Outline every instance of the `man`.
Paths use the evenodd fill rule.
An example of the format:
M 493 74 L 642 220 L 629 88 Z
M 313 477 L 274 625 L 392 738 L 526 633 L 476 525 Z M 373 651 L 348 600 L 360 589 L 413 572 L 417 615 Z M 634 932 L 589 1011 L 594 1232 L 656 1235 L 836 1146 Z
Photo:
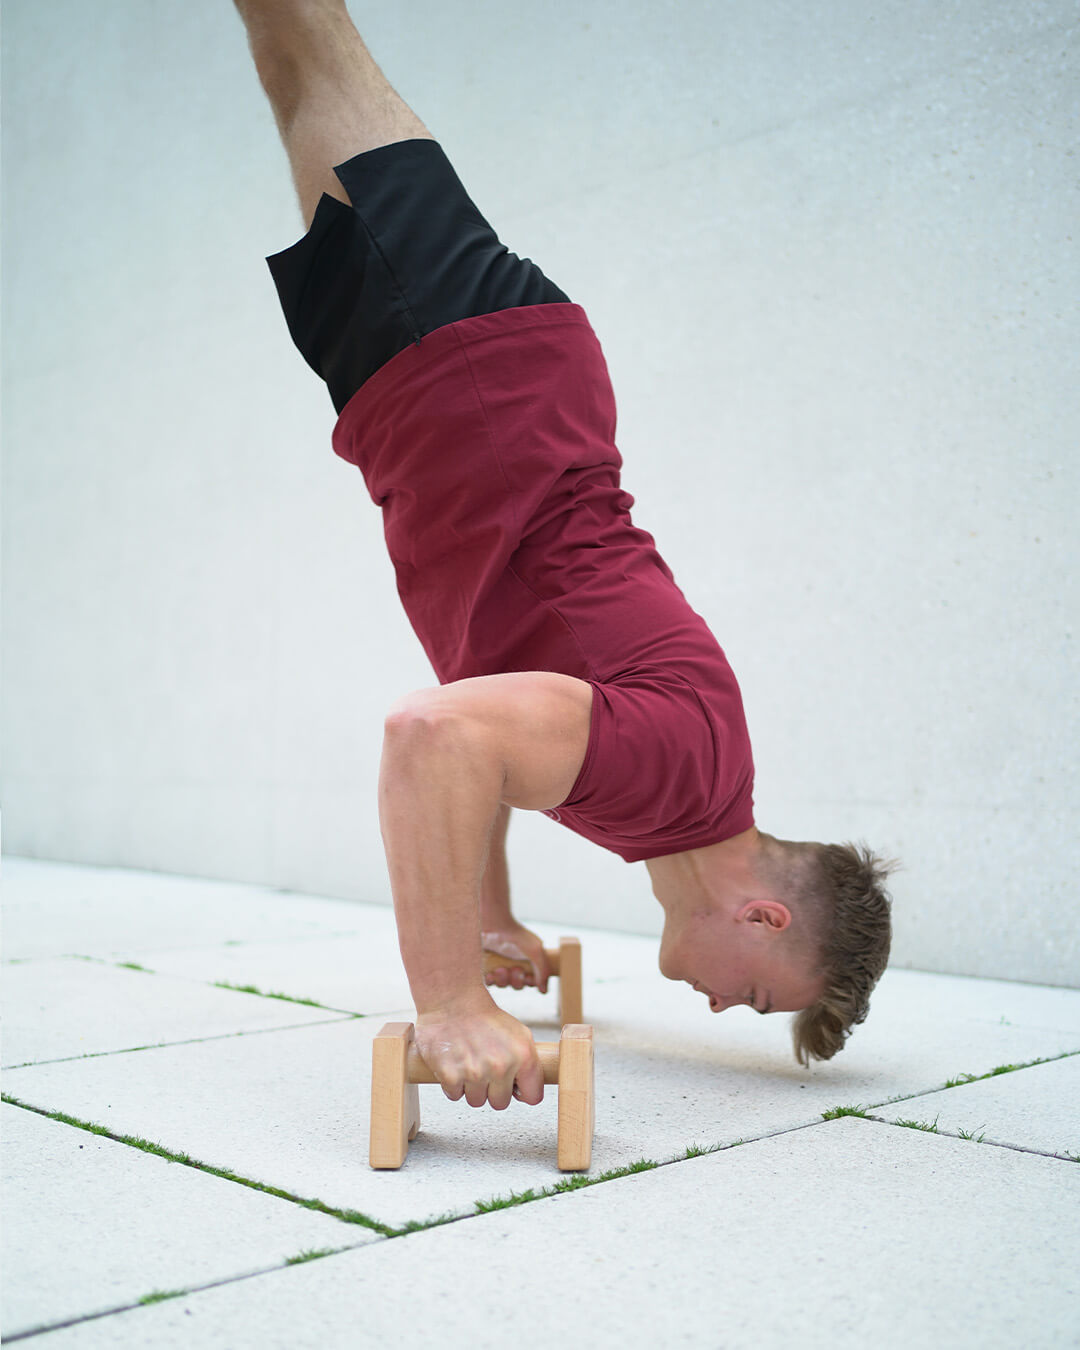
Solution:
M 634 527 L 619 479 L 614 406 L 603 357 L 584 313 L 531 263 L 507 252 L 472 204 L 435 140 L 380 73 L 339 0 L 236 0 L 288 154 L 308 234 L 270 262 L 293 339 L 328 385 L 339 416 L 333 439 L 336 453 L 360 468 L 382 515 L 402 600 L 441 683 L 400 700 L 386 720 L 380 783 L 380 817 L 405 968 L 417 1008 L 417 1044 L 449 1097 L 503 1110 L 514 1096 L 532 1104 L 542 1099 L 542 1075 L 530 1033 L 492 1001 L 482 973 L 481 948 L 532 963 L 529 981 L 544 989 L 549 975 L 540 941 L 511 914 L 504 845 L 510 808 L 538 810 L 631 861 L 644 860 L 666 917 L 659 961 L 664 976 L 693 984 L 717 1011 L 744 1002 L 760 1012 L 798 1010 L 794 1033 L 799 1060 L 831 1057 L 863 1016 L 890 947 L 886 865 L 862 848 L 781 842 L 755 828 L 752 807 L 753 767 L 738 686 L 718 644 L 678 589 L 648 534 Z M 523 976 L 502 969 L 493 982 L 520 985 Z

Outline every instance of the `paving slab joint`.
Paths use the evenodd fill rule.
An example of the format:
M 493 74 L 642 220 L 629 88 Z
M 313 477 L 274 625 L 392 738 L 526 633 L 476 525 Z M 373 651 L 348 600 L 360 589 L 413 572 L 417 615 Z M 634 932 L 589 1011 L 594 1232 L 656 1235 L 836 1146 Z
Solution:
M 308 997 L 294 996 L 281 992 L 265 991 L 252 984 L 238 984 L 227 981 L 212 981 L 211 984 L 215 987 L 259 997 L 302 1005 L 339 1013 L 355 1019 L 361 1018 L 365 1015 L 352 1010 L 335 1008 Z
M 27 1061 L 20 1063 L 3 1065 L 4 1071 L 123 1055 L 142 1053 L 148 1051 L 171 1049 L 178 1046 L 203 1044 L 245 1037 L 275 1034 L 282 1032 L 305 1030 L 312 1027 L 329 1025 L 352 1020 L 362 1020 L 364 1015 L 339 1010 L 325 1009 L 337 1014 L 332 1018 L 319 1021 L 268 1027 L 255 1027 L 244 1030 L 220 1033 L 177 1041 L 165 1041 L 137 1046 L 127 1046 L 77 1055 Z
M 384 1237 L 398 1236 L 397 1231 L 359 1211 L 334 1207 L 316 1199 L 302 1197 L 277 1187 L 242 1176 L 230 1170 L 196 1159 L 140 1137 L 120 1134 L 93 1122 L 84 1121 L 60 1111 L 50 1111 L 22 1101 L 6 1093 L 1 1093 L 0 1099 L 5 1103 L 62 1123 L 163 1158 L 167 1160 L 261 1192 L 353 1225 L 365 1227 Z

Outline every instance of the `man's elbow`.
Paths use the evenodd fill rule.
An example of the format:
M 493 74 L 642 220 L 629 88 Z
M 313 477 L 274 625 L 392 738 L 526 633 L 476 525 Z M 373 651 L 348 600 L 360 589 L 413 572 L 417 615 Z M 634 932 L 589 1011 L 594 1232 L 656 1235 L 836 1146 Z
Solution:
M 474 755 L 484 753 L 488 739 L 484 728 L 477 718 L 449 705 L 441 696 L 441 688 L 419 690 L 406 695 L 391 706 L 384 719 L 384 747 L 395 747 L 407 754 Z

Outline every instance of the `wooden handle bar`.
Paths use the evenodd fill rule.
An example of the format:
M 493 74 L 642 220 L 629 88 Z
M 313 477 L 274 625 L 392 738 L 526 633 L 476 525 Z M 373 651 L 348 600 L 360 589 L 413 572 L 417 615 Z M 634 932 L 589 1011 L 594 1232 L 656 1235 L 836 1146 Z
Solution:
M 501 968 L 510 970 L 515 968 L 519 968 L 525 971 L 531 971 L 532 967 L 530 961 L 506 957 L 491 951 L 483 951 L 483 968 L 485 975 Z M 544 951 L 552 974 L 558 976 L 560 972 L 560 952 L 558 948 L 545 947 Z
M 560 1045 L 556 1042 L 537 1042 L 536 1046 L 543 1072 L 543 1080 L 545 1084 L 559 1084 Z M 434 1084 L 438 1081 L 421 1056 L 415 1044 L 409 1044 L 407 1059 L 407 1082 L 413 1084 Z

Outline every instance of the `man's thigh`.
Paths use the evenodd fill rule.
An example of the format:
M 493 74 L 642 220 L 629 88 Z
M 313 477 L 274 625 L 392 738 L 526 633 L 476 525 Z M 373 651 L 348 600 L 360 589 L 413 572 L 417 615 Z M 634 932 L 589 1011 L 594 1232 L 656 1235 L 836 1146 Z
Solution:
M 405 347 L 438 328 L 465 318 L 521 306 L 569 301 L 533 262 L 510 253 L 472 202 L 437 141 L 412 138 L 358 155 L 335 169 L 351 205 L 325 195 L 319 203 L 310 230 L 297 244 L 268 260 L 293 339 L 309 364 L 326 382 L 338 412 L 366 379 Z

